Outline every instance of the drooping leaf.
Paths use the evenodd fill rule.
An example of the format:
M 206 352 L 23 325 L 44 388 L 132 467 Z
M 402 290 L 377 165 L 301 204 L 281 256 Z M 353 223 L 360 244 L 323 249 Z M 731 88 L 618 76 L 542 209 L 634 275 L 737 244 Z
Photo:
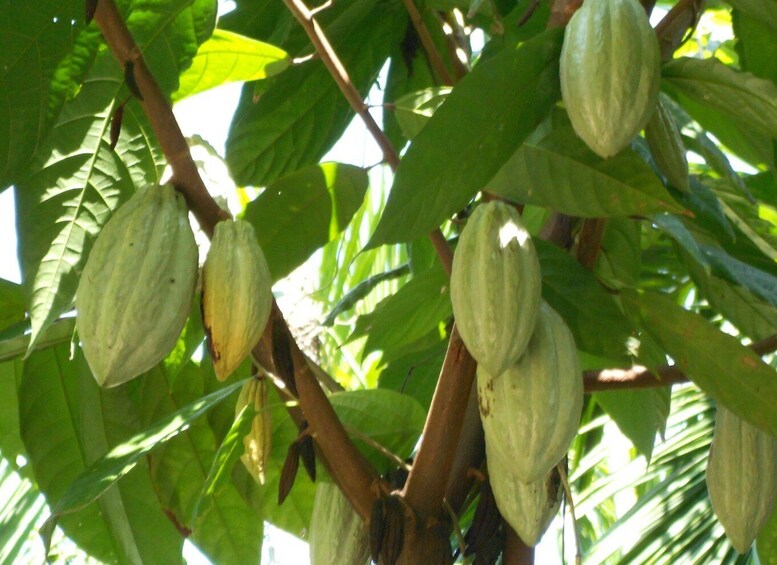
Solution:
M 668 387 L 640 390 L 604 391 L 595 393 L 594 397 L 616 423 L 624 435 L 630 439 L 639 453 L 649 462 L 651 458 L 657 433 L 662 433 L 665 428 L 670 406 L 670 391 Z
M 252 85 L 246 85 L 234 116 L 226 146 L 226 159 L 231 173 L 237 184 L 265 186 L 280 177 L 318 162 L 342 133 L 353 115 L 351 108 L 320 60 L 314 60 L 289 69 L 266 83 L 258 94 Z M 343 15 L 326 28 L 326 32 L 355 86 L 364 95 L 388 56 L 394 42 L 399 41 L 397 23 L 403 19 L 401 7 L 388 3 L 371 1 L 349 4 Z
M 394 110 L 395 117 L 405 136 L 411 140 L 421 131 L 436 110 L 443 102 L 452 89 L 451 87 L 433 87 L 404 95 L 396 100 Z
M 562 36 L 560 30 L 553 30 L 517 46 L 504 48 L 498 55 L 478 65 L 457 85 L 416 138 L 400 164 L 382 217 L 369 243 L 371 247 L 387 243 L 411 241 L 434 230 L 448 217 L 465 206 L 477 191 L 485 188 L 486 184 L 544 118 L 559 96 L 558 60 Z
M 210 38 L 201 45 L 189 68 L 180 76 L 178 89 L 172 96 L 173 102 L 230 82 L 259 80 L 278 74 L 287 68 L 290 63 L 289 55 L 280 48 L 235 33 L 217 29 Z
M 571 128 L 563 128 L 553 132 L 537 143 L 525 143 L 505 164 L 488 184 L 489 190 L 515 201 L 549 207 L 566 214 L 582 217 L 595 217 L 641 215 L 662 211 L 682 211 L 647 164 L 633 151 L 627 150 L 610 159 L 601 159 L 588 149 Z
M 630 311 L 637 313 L 643 326 L 674 360 L 677 366 L 704 391 L 745 420 L 777 436 L 777 415 L 773 408 L 777 399 L 777 373 L 748 348 L 741 344 L 738 339 L 722 332 L 698 314 L 690 312 L 675 303 L 671 298 L 650 292 L 639 294 L 630 291 L 623 293 L 623 298 Z
M 753 129 L 770 138 L 777 137 L 777 85 L 745 72 L 738 71 L 715 59 L 704 59 L 680 58 L 665 64 L 662 71 L 663 82 L 671 87 L 724 113 Z
M 376 286 L 385 281 L 401 277 L 410 273 L 410 266 L 406 264 L 395 269 L 372 276 L 358 284 L 346 294 L 338 302 L 321 323 L 324 326 L 330 326 L 334 324 L 336 319 L 340 314 L 349 310 L 354 307 L 357 303 L 368 295 Z
M 730 4 L 750 17 L 755 19 L 772 28 L 773 33 L 777 33 L 777 4 L 772 0 L 767 0 L 763 1 L 757 0 L 729 0 Z
M 274 280 L 281 279 L 306 260 L 315 250 L 324 245 L 345 229 L 353 215 L 362 203 L 368 184 L 367 172 L 362 168 L 336 163 L 325 163 L 300 170 L 274 182 L 256 199 L 245 208 L 244 219 L 253 224 Z
M 540 261 L 543 278 L 542 296 L 564 319 L 575 337 L 578 348 L 593 354 L 608 356 L 616 359 L 625 355 L 625 344 L 631 333 L 630 325 L 612 298 L 598 282 L 593 274 L 560 249 L 539 239 L 534 241 Z
M 772 27 L 762 18 L 755 17 L 746 11 L 734 10 L 732 14 L 733 29 L 738 40 L 736 45 L 742 68 L 762 78 L 771 80 L 777 84 L 777 44 L 772 40 L 777 29 L 777 16 Z M 767 6 L 767 2 L 756 4 Z
M 601 246 L 597 262 L 595 266 L 595 273 L 609 288 L 636 287 L 639 278 L 641 262 L 641 227 L 640 222 L 626 218 L 611 218 L 606 221 L 601 241 Z
M 0 139 L 0 190 L 12 183 L 32 156 L 44 142 L 65 101 L 74 96 L 85 73 L 91 64 L 100 41 L 99 31 L 94 27 L 85 27 L 83 20 L 83 2 L 79 0 L 43 0 L 32 3 L 18 3 L 11 0 L 1 0 L 0 5 L 0 45 L 4 46 L 0 52 L 0 131 L 6 132 Z

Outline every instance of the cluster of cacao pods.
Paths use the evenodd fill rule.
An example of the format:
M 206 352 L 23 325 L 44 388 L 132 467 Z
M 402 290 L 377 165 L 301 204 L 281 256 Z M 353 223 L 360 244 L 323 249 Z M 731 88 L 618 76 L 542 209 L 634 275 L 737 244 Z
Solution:
M 172 350 L 190 313 L 198 272 L 198 251 L 188 218 L 188 211 L 183 197 L 169 184 L 141 189 L 107 222 L 95 243 L 82 274 L 76 296 L 77 330 L 87 362 L 98 384 L 106 387 L 117 386 L 151 369 Z M 227 378 L 249 354 L 264 330 L 272 307 L 271 276 L 251 224 L 238 220 L 226 220 L 217 224 L 203 271 L 203 318 L 216 373 L 220 380 Z
M 742 555 L 747 552 L 777 505 L 777 439 L 743 420 L 723 406 L 719 404 L 706 473 L 706 483 L 713 510 L 724 529 L 731 544 Z
M 574 338 L 562 318 L 540 297 L 541 277 L 539 262 L 531 238 L 516 210 L 505 203 L 490 202 L 477 207 L 461 235 L 454 257 L 451 279 L 451 296 L 457 327 L 467 348 L 478 363 L 477 382 L 480 413 L 485 435 L 489 475 L 494 497 L 502 516 L 528 545 L 536 544 L 559 508 L 562 490 L 556 466 L 563 458 L 577 431 L 583 403 L 583 384 Z

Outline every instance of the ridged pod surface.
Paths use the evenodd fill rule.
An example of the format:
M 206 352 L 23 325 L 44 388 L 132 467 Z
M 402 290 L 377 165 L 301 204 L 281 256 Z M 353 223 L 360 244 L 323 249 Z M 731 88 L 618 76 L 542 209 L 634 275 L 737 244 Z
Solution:
M 767 521 L 777 501 L 777 439 L 743 420 L 719 404 L 715 427 L 706 473 L 706 481 L 712 507 L 732 546 L 740 553 L 746 553 Z
M 537 544 L 559 510 L 563 495 L 563 489 L 559 473 L 555 468 L 536 481 L 526 483 L 520 480 L 515 473 L 513 464 L 516 458 L 506 460 L 487 446 L 486 450 L 489 478 L 495 501 L 502 516 L 515 531 L 526 545 L 533 546 Z
M 257 241 L 253 227 L 243 220 L 227 220 L 217 223 L 203 269 L 202 288 L 203 321 L 216 374 L 220 380 L 224 380 L 242 363 L 261 336 L 268 320 L 272 304 L 272 279 L 263 253 Z
M 517 478 L 527 483 L 540 480 L 562 459 L 577 431 L 583 404 L 583 382 L 574 338 L 563 320 L 546 302 L 542 301 L 534 333 L 523 356 L 499 376 L 494 376 L 479 365 L 477 375 L 479 407 L 487 444 L 491 452 L 496 453 L 503 459 L 511 461 Z
M 689 192 L 689 173 L 685 147 L 684 147 L 679 129 L 666 106 L 659 98 L 656 110 L 645 127 L 645 137 L 651 152 L 659 168 L 674 187 L 683 192 Z
M 337 486 L 331 483 L 319 482 L 317 485 L 309 531 L 309 546 L 311 565 L 366 565 L 370 559 L 369 536 L 364 523 Z
M 265 470 L 270 456 L 272 441 L 272 429 L 271 416 L 268 401 L 269 385 L 266 378 L 251 378 L 242 386 L 235 409 L 236 418 L 246 406 L 251 405 L 255 412 L 250 431 L 243 439 L 244 451 L 240 461 L 259 484 L 265 484 Z
M 458 330 L 468 350 L 479 364 L 492 374 L 499 374 L 515 362 L 525 350 L 535 325 L 541 290 L 540 266 L 533 243 L 516 210 L 507 204 L 494 201 L 477 206 L 462 233 L 454 254 L 450 287 L 452 304 Z
M 592 150 L 604 158 L 614 155 L 627 146 L 646 124 L 654 111 L 658 96 L 660 73 L 660 55 L 658 41 L 641 4 L 636 0 L 585 0 L 572 17 L 566 28 L 560 63 L 560 73 L 562 97 L 574 129 Z
M 88 364 L 99 385 L 106 387 L 116 386 L 149 370 L 166 356 L 174 347 L 189 314 L 196 282 L 198 253 L 183 197 L 170 185 L 140 190 L 115 213 L 102 230 L 87 260 L 76 295 L 77 329 Z

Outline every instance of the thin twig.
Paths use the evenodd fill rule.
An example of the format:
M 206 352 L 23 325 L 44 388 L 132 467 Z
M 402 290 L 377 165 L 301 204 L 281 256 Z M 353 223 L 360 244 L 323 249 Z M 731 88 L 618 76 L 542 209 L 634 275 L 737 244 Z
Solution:
M 562 463 L 558 463 L 556 468 L 559 473 L 569 509 L 570 514 L 572 521 L 575 537 L 576 548 L 575 559 L 576 565 L 580 565 L 581 561 L 581 539 L 578 524 L 576 519 L 574 503 L 566 469 Z
M 351 435 L 357 438 L 367 444 L 393 462 L 399 467 L 406 471 L 410 471 L 411 467 L 405 460 L 398 455 L 394 453 L 384 446 L 367 435 L 357 429 L 347 425 L 345 425 L 346 431 Z
M 459 518 L 454 510 L 447 500 L 443 499 L 443 506 L 451 520 L 453 527 L 454 534 L 457 539 L 460 555 L 464 556 L 466 547 L 466 541 L 459 524 Z
M 445 85 L 453 85 L 454 81 L 444 63 L 441 56 L 425 24 L 422 16 L 418 10 L 413 0 L 403 0 L 403 3 L 410 17 L 412 23 L 419 37 L 431 65 L 438 79 Z

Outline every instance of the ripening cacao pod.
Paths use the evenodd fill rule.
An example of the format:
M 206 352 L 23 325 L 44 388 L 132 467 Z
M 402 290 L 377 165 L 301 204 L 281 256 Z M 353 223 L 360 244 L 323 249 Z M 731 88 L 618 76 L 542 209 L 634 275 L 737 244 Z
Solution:
M 316 489 L 308 537 L 311 565 L 364 565 L 369 562 L 370 557 L 369 536 L 364 523 L 337 486 L 331 483 L 320 482 Z
M 686 152 L 679 130 L 669 110 L 659 97 L 655 112 L 648 122 L 645 128 L 645 138 L 657 165 L 672 186 L 683 192 L 689 192 L 689 173 Z
M 518 213 L 512 206 L 496 201 L 478 205 L 462 233 L 454 254 L 450 286 L 451 300 L 458 330 L 468 350 L 477 362 L 493 375 L 500 374 L 517 360 L 525 350 L 534 329 L 539 305 L 541 286 L 540 266 L 530 235 L 524 226 Z
M 658 41 L 642 5 L 636 0 L 585 0 L 570 20 L 566 28 L 560 63 L 560 73 L 562 97 L 574 129 L 591 149 L 603 158 L 614 155 L 627 146 L 647 123 L 655 109 L 659 90 L 660 68 L 660 55 Z
M 715 428 L 706 471 L 706 482 L 712 507 L 732 546 L 740 553 L 746 553 L 774 510 L 777 499 L 777 439 L 743 420 L 722 406 L 718 405 Z
M 216 374 L 219 380 L 224 380 L 242 363 L 261 336 L 267 323 L 272 305 L 272 281 L 268 267 L 252 226 L 243 220 L 228 220 L 217 223 L 203 269 L 202 286 L 202 298 L 203 320 Z
M 149 370 L 166 356 L 175 345 L 190 311 L 197 275 L 198 253 L 183 197 L 170 185 L 140 190 L 117 211 L 104 227 L 93 247 L 81 277 L 76 297 L 77 329 L 88 364 L 99 385 L 106 387 L 116 386 Z
M 244 450 L 241 460 L 244 466 L 259 484 L 265 484 L 265 470 L 270 457 L 272 437 L 272 426 L 268 398 L 270 388 L 266 377 L 250 378 L 243 386 L 236 403 L 235 412 L 236 418 L 247 405 L 251 405 L 255 411 L 250 432 L 243 438 Z
M 540 480 L 563 458 L 577 431 L 583 404 L 583 382 L 574 338 L 564 321 L 546 302 L 542 301 L 534 333 L 525 352 L 519 360 L 497 377 L 478 366 L 477 381 L 480 413 L 485 435 L 485 440 L 491 451 L 500 455 L 502 459 L 513 461 L 514 472 L 521 481 L 528 483 Z
M 514 471 L 514 461 L 521 456 L 515 456 L 510 459 L 504 459 L 500 454 L 495 452 L 486 444 L 487 463 L 490 483 L 497 506 L 502 516 L 515 531 L 526 545 L 533 546 L 537 544 L 559 510 L 563 495 L 563 489 L 559 472 L 555 467 L 538 480 L 528 483 L 521 481 Z

